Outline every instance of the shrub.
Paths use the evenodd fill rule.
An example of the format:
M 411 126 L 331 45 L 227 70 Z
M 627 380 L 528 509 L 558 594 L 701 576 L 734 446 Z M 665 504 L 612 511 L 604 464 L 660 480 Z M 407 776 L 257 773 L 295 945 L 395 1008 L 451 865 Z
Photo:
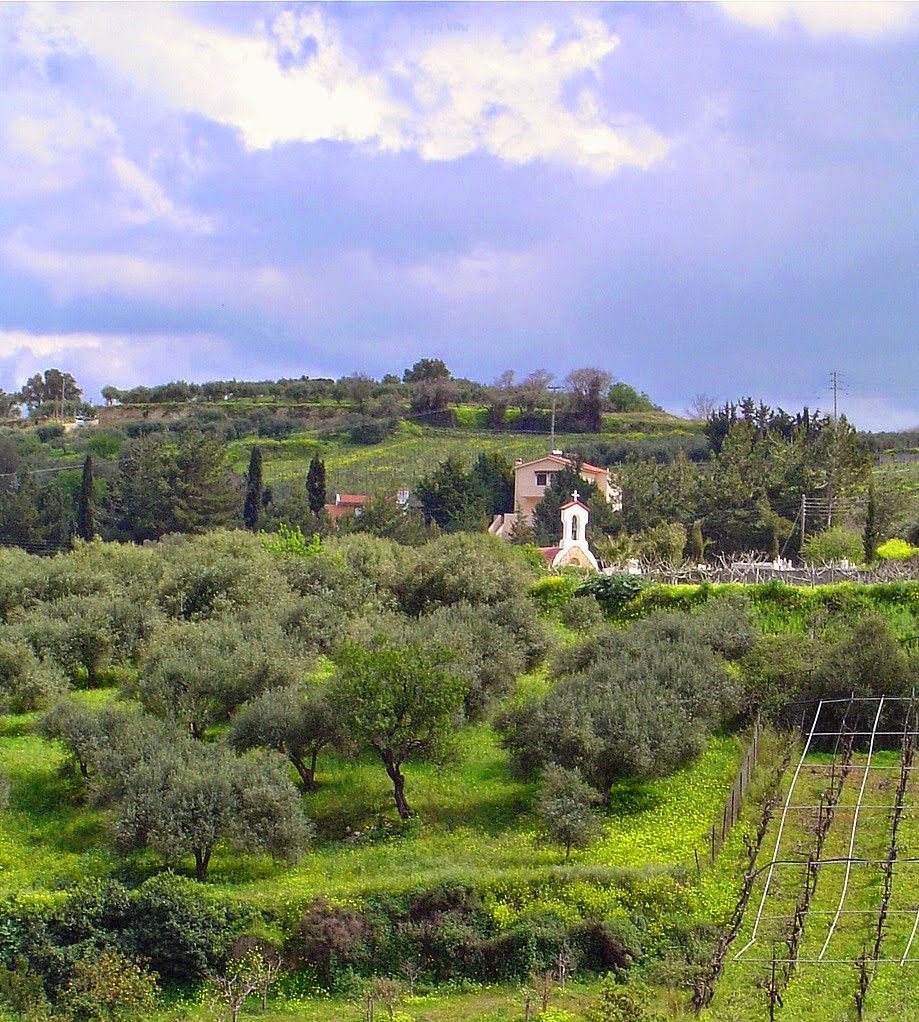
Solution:
M 763 635 L 742 661 L 742 671 L 745 687 L 745 709 L 752 714 L 758 709 L 768 714 L 776 713 L 787 703 L 800 698 L 804 679 L 811 675 L 820 661 L 822 650 L 817 642 L 801 635 L 793 634 Z
M 67 688 L 66 680 L 60 670 L 48 660 L 40 660 L 25 641 L 0 637 L 0 708 L 7 712 L 19 713 L 35 711 L 63 694 Z
M 518 772 L 526 777 L 550 762 L 577 771 L 608 798 L 614 779 L 631 776 L 646 777 L 664 774 L 700 751 L 711 730 L 733 714 L 737 698 L 732 677 L 704 634 L 704 618 L 678 614 L 659 614 L 633 625 L 628 631 L 603 633 L 563 652 L 554 666 L 554 673 L 563 678 L 543 699 L 531 701 L 506 712 L 496 721 Z
M 534 582 L 529 589 L 529 595 L 543 611 L 547 611 L 565 606 L 571 599 L 578 587 L 579 581 L 574 575 L 548 575 Z
M 573 925 L 570 935 L 572 947 L 577 955 L 580 967 L 588 971 L 600 974 L 613 972 L 620 975 L 627 971 L 642 955 L 641 934 L 635 925 L 625 919 L 614 919 L 602 920 L 593 916 Z
M 568 933 L 563 923 L 557 916 L 547 913 L 533 913 L 520 917 L 507 929 L 483 945 L 482 950 L 484 971 L 489 980 L 505 982 L 523 978 L 530 974 L 550 967 L 555 963 L 568 942 Z
M 224 952 L 227 934 L 235 920 L 226 908 L 214 904 L 203 895 L 198 884 L 194 881 L 165 872 L 145 882 L 134 895 L 129 952 L 146 961 L 164 982 L 178 985 L 202 978 L 215 967 Z
M 362 944 L 369 934 L 369 927 L 364 917 L 351 908 L 333 905 L 321 896 L 315 899 L 303 913 L 289 950 L 299 968 L 307 967 L 314 972 L 319 982 L 326 986 L 332 986 L 337 975 L 360 960 L 363 950 Z
M 808 565 L 826 564 L 845 560 L 857 565 L 864 560 L 863 536 L 860 532 L 840 526 L 834 526 L 819 533 L 813 534 L 806 539 L 802 551 L 803 558 Z
M 60 1004 L 66 1017 L 74 1022 L 128 1022 L 149 1017 L 155 1004 L 157 991 L 156 978 L 148 969 L 113 948 L 97 953 L 88 953 L 75 963 L 69 981 L 60 998 Z
M 513 593 L 525 591 L 531 577 L 523 561 L 512 547 L 493 536 L 464 533 L 456 533 L 443 536 L 418 549 L 412 566 L 403 574 L 396 587 L 397 595 L 404 611 L 409 614 L 425 613 L 440 605 L 449 605 L 465 601 L 473 605 L 498 603 Z
M 584 633 L 592 632 L 602 625 L 606 620 L 602 609 L 596 600 L 588 598 L 573 599 L 561 610 L 561 621 L 568 628 L 574 631 Z
M 914 557 L 919 556 L 919 548 L 904 540 L 899 538 L 893 538 L 878 546 L 876 553 L 878 557 L 884 560 L 906 560 Z
M 639 595 L 647 584 L 638 576 L 623 574 L 612 574 L 610 575 L 590 575 L 581 582 L 578 588 L 579 592 L 591 594 L 610 613 L 614 613 L 620 610 Z

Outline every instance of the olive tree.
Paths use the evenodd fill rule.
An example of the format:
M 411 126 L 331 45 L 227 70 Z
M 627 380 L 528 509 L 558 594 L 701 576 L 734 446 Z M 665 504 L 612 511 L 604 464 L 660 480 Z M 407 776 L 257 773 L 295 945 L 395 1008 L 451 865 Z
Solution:
M 138 695 L 145 708 L 156 715 L 179 724 L 195 738 L 201 739 L 211 724 L 226 721 L 241 704 L 268 689 L 291 685 L 300 680 L 305 670 L 302 660 L 281 651 L 290 646 L 274 623 L 261 618 L 227 616 L 214 619 L 170 622 L 159 634 L 141 673 Z
M 138 766 L 129 777 L 116 810 L 114 827 L 117 841 L 124 848 L 151 847 L 172 862 L 189 853 L 194 857 L 196 879 L 205 881 L 215 844 L 224 839 L 238 849 L 295 859 L 312 832 L 302 813 L 298 793 L 286 774 L 284 760 L 269 756 L 237 757 L 226 746 L 199 743 L 186 739 L 161 749 L 158 758 Z
M 314 790 L 317 760 L 320 750 L 334 740 L 338 733 L 335 718 L 323 688 L 314 685 L 301 688 L 272 689 L 242 706 L 233 718 L 230 742 L 237 751 L 243 752 L 260 747 L 272 749 L 287 756 L 297 771 L 305 790 Z
M 413 644 L 394 646 L 378 644 L 370 647 L 349 643 L 339 652 L 337 673 L 331 687 L 330 700 L 340 720 L 346 722 L 347 733 L 358 745 L 373 749 L 379 756 L 392 783 L 397 811 L 402 819 L 409 819 L 411 812 L 404 790 L 403 765 L 411 758 L 436 761 L 442 754 L 461 719 L 464 687 L 462 679 L 447 669 L 448 654 L 436 647 L 428 648 Z
M 600 794 L 584 781 L 577 771 L 549 764 L 546 768 L 536 808 L 537 814 L 550 837 L 565 847 L 565 862 L 569 861 L 571 849 L 586 847 L 599 829 L 599 821 L 593 807 L 600 801 Z
M 694 622 L 688 615 L 657 615 L 622 633 L 609 633 L 563 653 L 561 681 L 543 697 L 514 708 L 499 720 L 505 745 L 511 750 L 517 769 L 528 775 L 550 763 L 577 770 L 608 799 L 615 780 L 627 777 L 649 778 L 668 772 L 701 751 L 711 731 L 735 710 L 738 699 L 730 672 L 703 636 L 705 621 Z

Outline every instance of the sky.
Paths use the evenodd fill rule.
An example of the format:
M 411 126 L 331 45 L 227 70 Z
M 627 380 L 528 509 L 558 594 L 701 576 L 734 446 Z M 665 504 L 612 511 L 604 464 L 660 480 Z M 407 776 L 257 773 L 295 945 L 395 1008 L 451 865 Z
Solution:
M 831 371 L 840 374 L 839 409 L 864 430 L 919 427 L 919 172 L 919 4 L 915 3 L 770 3 L 484 4 L 0 4 L 0 388 L 11 391 L 49 365 L 72 372 L 92 400 L 104 384 L 124 388 L 173 380 L 399 374 L 421 357 L 442 357 L 454 373 L 489 383 L 505 370 L 548 369 L 560 381 L 572 367 L 599 366 L 679 414 L 700 394 L 721 402 L 749 394 L 774 406 L 832 409 Z

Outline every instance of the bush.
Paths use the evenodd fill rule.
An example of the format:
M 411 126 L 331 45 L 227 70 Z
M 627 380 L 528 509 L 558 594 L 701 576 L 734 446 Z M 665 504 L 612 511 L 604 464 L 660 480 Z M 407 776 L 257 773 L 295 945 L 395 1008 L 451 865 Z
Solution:
M 573 925 L 571 932 L 571 942 L 581 968 L 602 975 L 612 972 L 622 976 L 642 955 L 641 934 L 635 925 L 624 919 L 614 919 L 602 920 L 593 916 Z
M 657 614 L 624 631 L 603 633 L 564 651 L 552 669 L 562 680 L 541 699 L 520 705 L 503 714 L 496 722 L 519 774 L 529 776 L 549 762 L 580 771 L 584 779 L 608 797 L 614 780 L 624 777 L 651 777 L 665 773 L 700 752 L 710 732 L 733 714 L 738 703 L 733 678 L 705 635 L 705 618 L 679 614 Z
M 877 556 L 883 560 L 907 560 L 911 558 L 919 556 L 919 548 L 904 540 L 899 538 L 893 538 L 888 540 L 877 548 Z
M 298 968 L 309 968 L 322 985 L 332 987 L 337 976 L 359 961 L 364 950 L 363 943 L 369 935 L 369 928 L 366 920 L 361 914 L 350 908 L 333 905 L 322 897 L 317 897 L 303 913 L 289 950 Z
M 582 580 L 578 588 L 579 592 L 591 594 L 610 613 L 614 613 L 622 609 L 627 604 L 634 599 L 645 589 L 646 583 L 638 576 L 623 574 L 612 574 L 610 575 L 591 575 Z
M 752 715 L 757 709 L 769 714 L 775 714 L 788 703 L 801 698 L 804 680 L 810 676 L 816 668 L 824 651 L 816 641 L 797 634 L 763 635 L 744 658 L 741 665 L 745 688 L 745 709 Z
M 522 979 L 530 974 L 552 967 L 568 943 L 568 935 L 565 925 L 557 916 L 547 913 L 533 913 L 520 917 L 507 929 L 483 945 L 482 950 L 484 972 L 490 981 L 505 982 Z
M 129 952 L 146 961 L 165 983 L 180 985 L 202 978 L 217 965 L 225 950 L 226 941 L 235 919 L 226 909 L 210 902 L 202 893 L 198 884 L 194 881 L 165 872 L 145 882 L 133 897 L 133 914 Z
M 531 576 L 519 553 L 506 543 L 490 535 L 457 533 L 443 536 L 418 549 L 412 566 L 403 574 L 395 589 L 404 612 L 414 615 L 427 612 L 440 605 L 449 605 L 465 601 L 473 605 L 494 604 L 506 599 L 509 594 L 526 591 Z
M 67 683 L 60 669 L 47 660 L 40 660 L 25 641 L 0 637 L 0 708 L 5 712 L 19 713 L 30 712 L 43 707 L 66 691 Z
M 567 575 L 548 575 L 538 580 L 531 585 L 528 591 L 530 596 L 544 612 L 565 606 L 571 599 L 578 587 L 579 581 L 575 575 L 565 574 Z
M 861 532 L 840 526 L 833 527 L 807 537 L 802 549 L 802 557 L 808 565 L 828 564 L 844 560 L 854 564 L 861 564 L 864 559 L 864 546 Z
M 574 631 L 584 633 L 592 632 L 604 624 L 606 618 L 600 605 L 596 600 L 589 598 L 581 598 L 572 600 L 561 609 L 561 621 L 568 628 Z
M 50 441 L 64 436 L 64 426 L 60 423 L 49 423 L 37 427 L 35 431 L 38 438 L 42 443 L 46 443 Z

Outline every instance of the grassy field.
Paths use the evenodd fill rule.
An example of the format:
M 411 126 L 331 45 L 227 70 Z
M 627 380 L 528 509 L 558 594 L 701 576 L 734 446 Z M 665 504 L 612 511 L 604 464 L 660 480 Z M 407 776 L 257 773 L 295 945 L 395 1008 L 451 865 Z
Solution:
M 269 484 L 305 477 L 310 458 L 317 452 L 326 464 L 329 492 L 374 492 L 412 484 L 448 457 L 458 458 L 467 467 L 481 453 L 499 453 L 510 460 L 535 458 L 547 453 L 551 445 L 550 437 L 542 432 L 533 434 L 424 427 L 403 421 L 394 435 L 380 444 L 366 445 L 355 444 L 340 438 L 319 438 L 315 432 L 298 433 L 282 440 L 260 439 L 265 482 Z M 642 421 L 638 424 L 652 427 L 652 431 L 626 432 L 632 440 L 654 435 L 692 432 L 685 421 L 663 417 L 659 423 Z M 229 459 L 234 471 L 245 473 L 254 439 L 247 438 L 229 443 Z M 584 443 L 622 437 L 621 433 L 588 435 L 578 434 L 556 434 L 556 448 L 571 450 Z
M 317 840 L 298 865 L 289 868 L 262 857 L 238 856 L 223 848 L 214 858 L 210 876 L 211 889 L 276 911 L 298 906 L 320 893 L 345 902 L 371 891 L 401 891 L 449 880 L 468 880 L 485 890 L 498 919 L 504 922 L 535 908 L 553 908 L 567 915 L 615 906 L 619 895 L 609 886 L 618 871 L 636 868 L 665 872 L 690 865 L 732 781 L 743 749 L 735 737 L 715 738 L 699 761 L 665 779 L 643 785 L 623 784 L 615 792 L 601 840 L 563 865 L 561 851 L 541 838 L 531 811 L 535 786 L 514 780 L 493 729 L 484 724 L 461 731 L 451 766 L 409 765 L 406 793 L 419 816 L 407 825 L 396 824 L 390 784 L 380 764 L 370 759 L 352 760 L 329 755 L 319 759 L 319 791 L 304 796 L 306 812 L 317 824 Z M 80 782 L 67 767 L 62 750 L 34 733 L 32 717 L 4 717 L 0 731 L 0 768 L 12 778 L 11 807 L 0 823 L 0 896 L 25 896 L 63 889 L 81 877 L 110 875 L 120 867 L 106 840 L 104 815 L 83 805 Z M 129 862 L 139 876 L 162 864 L 143 856 Z M 191 861 L 178 865 L 191 874 Z
M 535 787 L 513 779 L 493 729 L 481 725 L 463 730 L 449 768 L 418 764 L 408 768 L 407 794 L 419 816 L 407 825 L 397 824 L 388 780 L 378 762 L 326 756 L 320 760 L 319 791 L 304 797 L 307 812 L 317 823 L 317 839 L 298 865 L 289 866 L 220 849 L 214 858 L 207 888 L 215 898 L 257 906 L 288 930 L 307 903 L 319 893 L 339 903 L 358 905 L 365 894 L 423 889 L 448 880 L 476 885 L 499 927 L 509 925 L 522 914 L 548 910 L 569 921 L 587 916 L 643 916 L 650 942 L 665 931 L 673 915 L 700 916 L 728 911 L 738 874 L 730 857 L 696 875 L 696 852 L 704 860 L 708 829 L 719 812 L 744 751 L 739 737 L 715 737 L 700 760 L 667 778 L 646 784 L 622 784 L 615 790 L 599 841 L 564 864 L 562 851 L 541 837 L 531 811 Z M 164 865 L 149 854 L 120 859 L 109 849 L 104 813 L 85 806 L 80 785 L 60 748 L 36 734 L 33 716 L 0 717 L 0 767 L 11 779 L 10 811 L 0 816 L 0 896 L 40 904 L 55 898 L 83 879 L 111 877 L 137 883 Z M 516 1022 L 524 1016 L 521 987 L 472 987 L 432 991 L 404 1003 L 399 1009 L 416 1022 L 458 1019 L 483 1022 Z M 271 1012 L 257 1014 L 268 1021 L 363 1019 L 360 995 L 329 997 L 293 987 L 273 998 Z M 576 984 L 553 995 L 554 1005 L 580 1011 L 597 991 L 596 982 Z M 162 1010 L 161 1019 L 213 1019 L 205 1004 L 180 1002 Z M 79 696 L 96 703 L 114 695 L 103 691 Z M 177 863 L 180 872 L 192 873 L 191 861 Z

